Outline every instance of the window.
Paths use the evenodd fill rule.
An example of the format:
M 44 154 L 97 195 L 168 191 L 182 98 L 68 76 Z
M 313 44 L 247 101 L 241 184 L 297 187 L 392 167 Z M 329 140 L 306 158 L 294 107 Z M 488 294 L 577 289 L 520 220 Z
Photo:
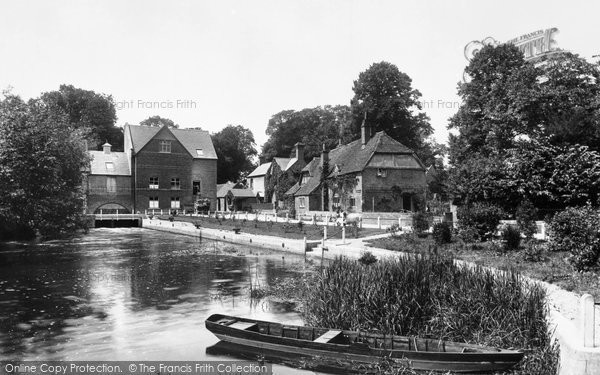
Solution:
M 179 197 L 171 197 L 171 208 L 174 209 L 179 209 L 180 207 L 180 201 Z
M 159 152 L 164 153 L 171 153 L 171 141 L 163 140 L 159 142 L 160 145 Z
M 308 182 L 309 178 L 309 176 L 305 174 L 306 175 L 303 175 L 301 180 L 301 184 L 306 184 Z
M 380 177 L 386 177 L 387 175 L 387 170 L 383 168 L 378 168 L 377 171 L 377 176 Z
M 105 162 L 105 166 L 107 171 L 113 171 L 114 169 L 114 163 L 112 162 Z
M 159 207 L 159 201 L 158 197 L 149 197 L 149 208 L 154 209 L 158 209 Z
M 253 189 L 253 183 L 254 179 L 252 177 L 250 180 L 249 187 L 250 185 L 250 189 Z
M 180 180 L 179 178 L 172 178 L 171 181 L 171 189 L 174 190 L 179 190 L 181 189 Z
M 403 209 L 409 211 L 413 210 L 412 209 L 411 200 L 411 196 L 409 195 L 403 195 L 402 199 L 403 205 Z
M 304 208 L 306 207 L 305 204 L 305 199 L 304 197 L 300 197 L 299 200 L 299 206 L 300 208 Z
M 356 205 L 356 199 L 354 197 L 350 197 L 352 198 L 349 198 L 349 206 L 351 207 L 355 207 Z
M 196 149 L 197 156 L 203 156 L 204 154 L 204 153 L 203 149 Z
M 193 195 L 201 195 L 201 181 L 193 181 Z
M 338 194 L 337 193 L 333 195 L 332 202 L 332 207 L 335 209 L 340 207 L 340 199 Z
M 107 177 L 106 184 L 106 186 L 107 192 L 111 193 L 115 193 L 117 191 L 116 186 L 116 178 L 114 177 Z
M 157 177 L 150 177 L 149 182 L 149 189 L 159 189 L 159 178 Z

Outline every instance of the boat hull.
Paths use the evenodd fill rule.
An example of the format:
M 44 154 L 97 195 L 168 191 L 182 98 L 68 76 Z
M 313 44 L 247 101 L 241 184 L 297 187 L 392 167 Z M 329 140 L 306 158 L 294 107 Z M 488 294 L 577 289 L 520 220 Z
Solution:
M 385 357 L 392 359 L 400 365 L 417 370 L 450 371 L 458 373 L 475 373 L 499 371 L 509 369 L 522 359 L 523 353 L 514 351 L 474 352 L 461 353 L 457 352 L 440 352 L 380 349 L 370 347 L 366 345 L 343 345 L 269 335 L 258 332 L 236 329 L 207 320 L 206 328 L 222 341 L 268 351 L 280 352 L 332 359 L 348 363 L 357 363 L 375 364 L 380 362 Z M 464 345 L 469 348 L 474 348 L 478 346 Z M 273 324 L 268 322 L 253 321 L 262 323 Z M 247 319 L 243 321 L 252 321 Z

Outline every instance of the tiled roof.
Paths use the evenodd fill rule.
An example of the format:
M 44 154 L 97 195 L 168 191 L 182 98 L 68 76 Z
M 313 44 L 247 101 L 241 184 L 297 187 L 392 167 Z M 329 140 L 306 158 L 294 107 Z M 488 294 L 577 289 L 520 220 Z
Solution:
M 193 158 L 204 159 L 217 159 L 217 155 L 208 131 L 193 129 L 183 129 L 169 128 L 169 130 L 179 142 L 183 145 Z M 132 145 L 135 154 L 139 151 L 163 128 L 159 127 L 147 126 L 129 125 L 125 125 L 131 135 Z M 197 149 L 203 149 L 203 155 L 197 154 Z
M 265 163 L 260 165 L 252 172 L 247 176 L 249 177 L 254 177 L 266 175 L 271 165 L 270 161 L 269 163 Z
M 299 183 L 297 182 L 289 189 L 284 194 L 284 196 L 295 195 L 295 194 L 298 190 L 300 187 Z
M 129 176 L 131 175 L 128 161 L 127 154 L 123 152 L 111 152 L 107 154 L 102 151 L 88 151 L 91 157 L 92 156 L 90 173 L 93 175 L 112 175 Z M 107 169 L 107 163 L 112 163 L 112 170 L 109 165 Z
M 233 188 L 236 184 L 232 182 L 228 182 L 226 183 L 217 185 L 217 198 L 221 198 L 225 197 L 228 191 Z
M 257 196 L 254 193 L 251 189 L 241 189 L 235 188 L 229 190 L 234 197 L 245 198 L 252 198 Z
M 295 195 L 300 196 L 306 196 L 312 193 L 320 186 L 321 176 L 322 171 L 320 165 L 321 158 L 313 158 L 309 164 L 303 169 L 303 175 L 308 172 L 310 177 L 307 182 L 303 183 L 295 193 Z
M 392 138 L 382 131 L 375 134 L 367 143 L 363 149 L 362 144 L 360 139 L 354 141 L 346 145 L 339 146 L 329 152 L 329 170 L 333 171 L 336 165 L 339 169 L 339 174 L 345 174 L 359 172 L 364 169 L 375 152 L 380 153 L 413 154 L 412 150 Z

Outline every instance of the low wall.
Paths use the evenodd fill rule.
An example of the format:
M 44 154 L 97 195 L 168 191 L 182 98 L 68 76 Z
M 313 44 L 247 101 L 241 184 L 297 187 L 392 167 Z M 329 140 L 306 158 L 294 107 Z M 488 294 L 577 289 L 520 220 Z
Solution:
M 562 315 L 556 311 L 550 311 L 551 324 L 556 327 L 554 334 L 558 340 L 560 345 L 560 366 L 559 375 L 596 375 L 600 374 L 600 348 L 596 347 L 584 347 L 582 342 L 581 329 L 577 324 Z

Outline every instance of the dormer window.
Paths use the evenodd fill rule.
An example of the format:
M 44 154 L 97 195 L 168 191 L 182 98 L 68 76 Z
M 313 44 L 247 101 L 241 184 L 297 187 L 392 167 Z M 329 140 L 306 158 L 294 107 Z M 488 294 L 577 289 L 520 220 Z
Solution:
M 377 171 L 377 176 L 380 177 L 386 177 L 387 175 L 387 170 L 384 168 L 378 168 Z
M 171 153 L 171 141 L 165 140 L 161 140 L 159 143 L 160 146 L 159 151 L 159 152 L 164 153 Z
M 196 149 L 196 152 L 197 156 L 204 156 L 204 152 L 203 149 Z
M 107 171 L 113 171 L 114 169 L 114 163 L 112 162 L 105 162 L 105 166 Z

